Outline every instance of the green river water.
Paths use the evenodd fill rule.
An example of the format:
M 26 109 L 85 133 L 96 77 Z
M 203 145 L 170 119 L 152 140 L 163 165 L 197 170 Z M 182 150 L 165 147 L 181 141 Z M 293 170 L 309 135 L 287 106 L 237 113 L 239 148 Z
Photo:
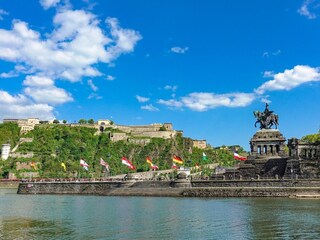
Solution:
M 118 197 L 63 195 L 17 195 L 15 189 L 0 189 L 0 239 L 134 239 L 320 239 L 320 200 L 276 198 L 184 198 L 150 197 Z

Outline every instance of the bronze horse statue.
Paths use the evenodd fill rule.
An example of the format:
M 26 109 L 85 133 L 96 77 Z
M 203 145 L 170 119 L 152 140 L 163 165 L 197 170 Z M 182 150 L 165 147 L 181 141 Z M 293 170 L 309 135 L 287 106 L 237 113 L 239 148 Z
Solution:
M 263 112 L 258 111 L 254 111 L 254 115 L 256 119 L 257 119 L 255 123 L 255 128 L 257 123 L 260 123 L 260 129 L 270 129 L 274 124 L 276 128 L 276 129 L 279 124 L 278 121 L 279 118 L 277 114 L 275 114 L 271 111 Z

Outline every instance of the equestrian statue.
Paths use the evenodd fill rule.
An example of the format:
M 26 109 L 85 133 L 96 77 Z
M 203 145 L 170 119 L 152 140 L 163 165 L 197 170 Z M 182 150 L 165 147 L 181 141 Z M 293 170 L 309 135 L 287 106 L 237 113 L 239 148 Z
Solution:
M 278 121 L 278 115 L 273 113 L 273 111 L 271 111 L 270 112 L 268 103 L 266 103 L 266 106 L 264 112 L 256 111 L 254 111 L 254 115 L 256 119 L 255 126 L 256 128 L 257 123 L 260 123 L 260 129 L 271 129 L 272 126 L 275 125 L 276 129 L 279 124 Z

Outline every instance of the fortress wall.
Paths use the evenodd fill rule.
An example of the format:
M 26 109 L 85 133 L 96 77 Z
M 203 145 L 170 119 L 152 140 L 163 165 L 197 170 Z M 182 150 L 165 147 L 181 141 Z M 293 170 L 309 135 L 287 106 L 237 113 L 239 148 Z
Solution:
M 155 132 L 147 132 L 135 133 L 132 135 L 137 136 L 141 136 L 141 137 L 143 136 L 153 138 L 161 138 L 168 139 L 172 138 L 176 136 L 176 132 L 174 131 L 157 131 Z
M 159 131 L 161 126 L 163 126 L 160 124 L 158 124 L 156 125 L 137 126 L 129 126 L 117 125 L 113 128 L 115 128 L 128 133 L 137 133 L 153 131 Z
M 127 140 L 131 143 L 141 145 L 146 145 L 150 143 L 151 141 L 152 140 L 148 138 L 146 139 L 138 139 L 130 138 Z
M 94 128 L 99 129 L 99 125 L 95 124 L 71 124 L 68 126 L 73 127 L 81 127 Z
M 115 142 L 118 141 L 125 140 L 125 142 L 128 138 L 127 134 L 125 133 L 111 133 L 110 136 L 111 141 Z

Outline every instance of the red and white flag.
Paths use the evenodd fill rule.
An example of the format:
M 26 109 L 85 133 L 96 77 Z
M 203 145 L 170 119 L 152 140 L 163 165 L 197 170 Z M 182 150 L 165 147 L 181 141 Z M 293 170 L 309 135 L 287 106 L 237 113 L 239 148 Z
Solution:
M 156 165 L 151 163 L 150 167 L 152 168 L 150 169 L 157 170 L 160 168 Z
M 122 164 L 123 164 L 129 167 L 130 169 L 135 170 L 136 168 L 135 167 L 130 160 L 129 161 L 126 157 L 122 157 L 121 161 L 122 159 Z
M 82 159 L 80 159 L 80 164 L 87 172 L 88 170 L 89 165 Z
M 100 159 L 100 165 L 105 166 L 106 170 L 109 172 L 109 164 L 106 162 L 101 158 Z
M 247 160 L 247 157 L 242 156 L 241 157 L 238 153 L 234 152 L 234 159 L 238 160 L 243 161 Z

